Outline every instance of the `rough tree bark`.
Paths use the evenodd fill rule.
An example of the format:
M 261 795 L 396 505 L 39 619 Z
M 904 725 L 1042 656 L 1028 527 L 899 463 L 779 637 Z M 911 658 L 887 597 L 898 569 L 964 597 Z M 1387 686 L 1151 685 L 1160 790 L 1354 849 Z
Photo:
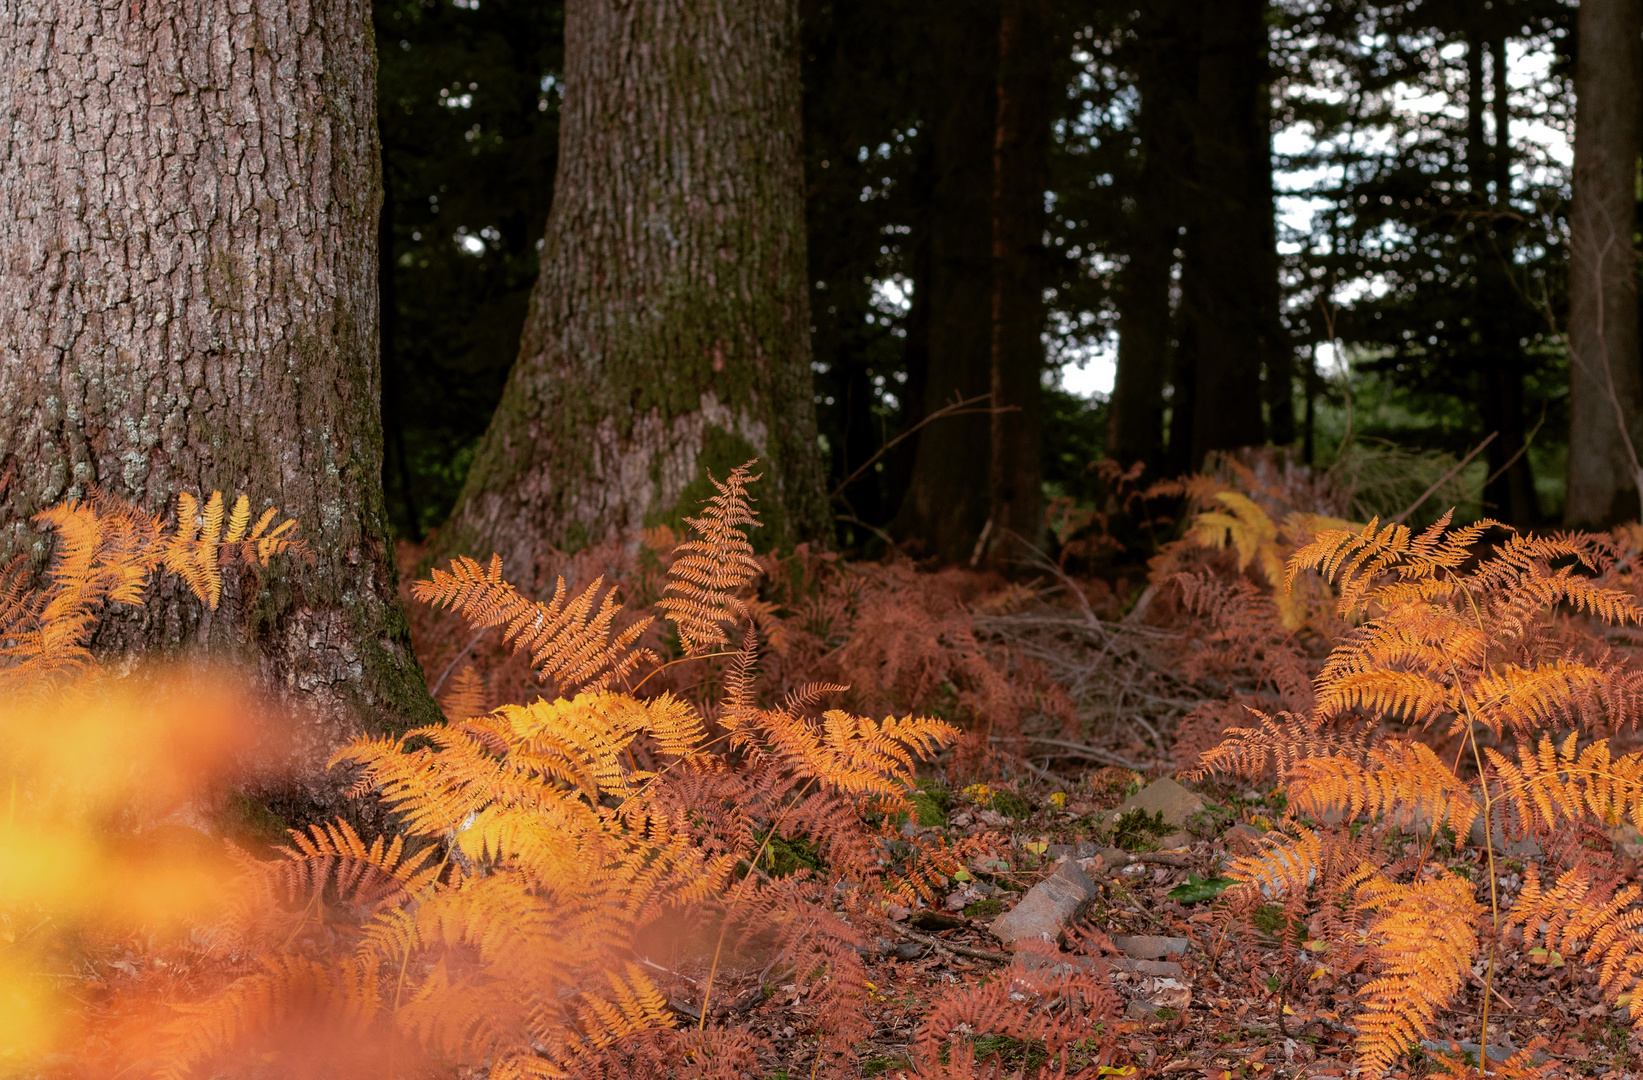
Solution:
M 1637 516 L 1639 483 L 1637 459 L 1627 449 L 1626 433 L 1639 454 L 1643 454 L 1643 373 L 1640 369 L 1639 323 L 1632 243 L 1637 158 L 1643 114 L 1643 7 L 1638 0 L 1582 0 L 1578 14 L 1577 104 L 1570 245 L 1570 311 L 1568 331 L 1570 390 L 1570 442 L 1565 523 L 1572 526 L 1600 525 Z
M 755 539 L 768 545 L 827 540 L 832 525 L 822 485 L 811 383 L 795 0 L 573 0 L 566 9 L 561 149 L 540 272 L 518 359 L 450 520 L 436 543 L 441 552 L 500 553 L 516 578 L 530 580 L 537 560 L 553 548 L 570 550 L 694 514 L 712 491 L 707 478 L 757 456 L 764 479 L 757 494 L 765 527 Z
M 1114 387 L 1109 409 L 1106 444 L 1107 454 L 1125 467 L 1138 460 L 1156 470 L 1164 455 L 1164 387 L 1169 380 L 1172 358 L 1171 278 L 1185 213 L 1181 192 L 1190 175 L 1192 143 L 1188 121 L 1197 78 L 1197 28 L 1181 2 L 1161 2 L 1143 8 L 1138 47 L 1137 72 L 1141 103 L 1139 135 L 1143 160 L 1118 300 L 1120 336 Z
M 1270 169 L 1269 137 L 1261 95 L 1267 78 L 1266 0 L 1228 0 L 1204 6 L 1195 131 L 1195 210 L 1183 266 L 1183 305 L 1197 353 L 1192 391 L 1190 468 L 1200 468 L 1207 452 L 1260 443 L 1264 440 L 1261 373 L 1276 344 L 1270 337 L 1277 316 L 1266 308 L 1277 292 L 1264 286 L 1263 275 L 1274 268 L 1264 247 L 1270 242 L 1272 205 L 1259 197 L 1265 186 L 1259 172 Z
M 932 29 L 932 37 L 944 62 L 928 90 L 929 122 L 933 174 L 928 214 L 928 282 L 917 282 L 915 307 L 923 291 L 928 305 L 916 313 L 928 326 L 924 416 L 934 412 L 958 396 L 966 399 L 991 393 L 991 197 L 996 108 L 998 5 L 996 0 L 960 0 L 943 13 Z M 917 545 L 923 555 L 950 561 L 969 560 L 990 513 L 990 419 L 983 413 L 934 420 L 920 431 L 911 475 L 892 533 Z
M 1054 34 L 1044 0 L 1004 0 L 999 25 L 999 67 L 993 165 L 991 383 L 992 403 L 990 485 L 991 554 L 1000 565 L 1013 566 L 1037 546 L 1044 527 L 1042 508 L 1042 378 L 1044 366 L 1044 194 L 1048 184 Z
M 311 715 L 303 753 L 318 754 L 350 731 L 435 718 L 397 601 L 382 495 L 375 241 L 380 192 L 371 29 L 362 8 L 345 0 L 186 0 L 162 5 L 121 0 L 38 0 L 0 13 L 0 306 L 0 545 L 42 556 L 49 541 L 25 524 L 31 513 L 97 487 L 159 512 L 182 491 L 240 493 L 299 518 L 315 562 L 278 567 L 260 596 L 245 582 L 229 582 L 221 610 L 209 614 L 176 587 L 104 627 L 96 644 L 105 651 L 156 650 L 187 644 L 254 658 L 262 683 Z M 308 795 L 325 804 L 330 789 L 311 771 Z

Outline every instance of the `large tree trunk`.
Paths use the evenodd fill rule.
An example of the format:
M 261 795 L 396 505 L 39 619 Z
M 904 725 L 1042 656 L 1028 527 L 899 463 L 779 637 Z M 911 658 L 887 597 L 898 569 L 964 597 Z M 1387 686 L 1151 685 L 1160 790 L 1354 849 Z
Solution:
M 376 237 L 381 186 L 376 135 L 373 39 L 363 8 L 346 0 L 146 3 L 123 0 L 32 0 L 0 16 L 0 356 L 0 496 L 7 546 L 42 551 L 43 540 L 23 524 L 33 512 L 96 487 L 160 512 L 182 491 L 243 493 L 298 518 L 315 562 L 278 568 L 261 596 L 246 582 L 230 583 L 220 610 L 208 616 L 184 589 L 162 587 L 149 604 L 107 624 L 95 644 L 108 652 L 156 650 L 192 644 L 256 659 L 263 684 L 311 713 L 306 752 L 320 756 L 345 733 L 435 719 L 398 604 L 381 484 Z M 330 792 L 313 771 L 311 796 L 325 802 Z
M 1639 325 L 1632 236 L 1643 89 L 1643 18 L 1638 0 L 1582 0 L 1578 14 L 1577 115 L 1571 222 L 1569 347 L 1570 401 L 1570 440 L 1565 523 L 1597 526 L 1638 514 L 1638 462 L 1626 443 L 1643 454 L 1643 375 L 1640 371 Z
M 1195 139 L 1194 240 L 1186 245 L 1183 285 L 1186 316 L 1195 323 L 1196 366 L 1192 398 L 1190 467 L 1199 468 L 1208 452 L 1264 442 L 1261 371 L 1272 353 L 1271 327 L 1277 319 L 1267 308 L 1276 291 L 1266 288 L 1262 277 L 1275 269 L 1265 246 L 1270 243 L 1272 205 L 1259 197 L 1265 187 L 1259 171 L 1270 169 L 1269 138 L 1261 96 L 1267 76 L 1266 0 L 1225 0 L 1204 6 Z
M 438 547 L 443 552 L 501 553 L 512 574 L 529 581 L 540 555 L 634 533 L 647 524 L 679 524 L 713 493 L 706 474 L 722 475 L 748 459 L 761 458 L 761 544 L 826 541 L 832 532 L 819 461 L 811 380 L 795 1 L 576 0 L 567 5 L 560 159 L 538 281 L 517 362 Z
M 993 557 L 1003 565 L 1013 565 L 1037 547 L 1042 529 L 1042 380 L 1044 365 L 1044 196 L 1048 185 L 1053 32 L 1044 0 L 1004 0 L 999 27 L 999 69 L 993 169 L 993 260 L 991 362 L 992 422 L 991 426 L 990 513 Z
M 1106 453 L 1124 466 L 1140 460 L 1155 470 L 1164 460 L 1164 388 L 1171 374 L 1173 329 L 1170 291 L 1181 227 L 1187 221 L 1181 192 L 1190 175 L 1192 155 L 1190 120 L 1196 85 L 1198 34 L 1195 21 L 1178 0 L 1162 0 L 1143 9 L 1138 31 L 1137 82 L 1141 97 L 1139 136 L 1143 161 L 1117 301 L 1120 339 L 1106 434 Z
M 963 0 L 942 13 L 931 33 L 944 60 L 930 90 L 929 128 L 918 137 L 932 139 L 933 180 L 929 215 L 928 309 L 919 313 L 929 326 L 924 416 L 960 397 L 967 399 L 991 393 L 991 205 L 996 106 L 998 6 L 995 0 Z M 969 559 L 990 513 L 990 419 L 983 413 L 935 419 L 920 431 L 912 473 L 892 533 L 917 544 L 922 554 L 950 562 Z

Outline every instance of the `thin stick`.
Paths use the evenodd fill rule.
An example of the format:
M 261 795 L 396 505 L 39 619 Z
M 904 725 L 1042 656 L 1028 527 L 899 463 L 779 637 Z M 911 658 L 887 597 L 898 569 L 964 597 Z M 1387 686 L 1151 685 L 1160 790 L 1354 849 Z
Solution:
M 1499 434 L 1498 430 L 1489 434 L 1458 463 L 1435 482 L 1407 508 L 1390 520 L 1397 524 L 1401 524 L 1433 494 L 1458 473 L 1480 452 L 1492 442 Z
M 1008 406 L 1000 408 L 989 407 L 980 409 L 970 408 L 978 402 L 991 400 L 992 393 L 981 394 L 967 399 L 958 399 L 955 391 L 955 400 L 925 417 L 917 423 L 886 443 L 865 462 L 838 484 L 830 496 L 835 498 L 890 449 L 928 424 L 938 419 L 954 416 L 982 413 L 990 414 L 1005 411 L 1019 411 L 1019 406 Z
M 429 697 L 437 697 L 440 690 L 457 665 L 462 660 L 473 650 L 491 627 L 485 627 L 480 630 L 468 644 L 447 666 L 439 678 L 429 691 Z

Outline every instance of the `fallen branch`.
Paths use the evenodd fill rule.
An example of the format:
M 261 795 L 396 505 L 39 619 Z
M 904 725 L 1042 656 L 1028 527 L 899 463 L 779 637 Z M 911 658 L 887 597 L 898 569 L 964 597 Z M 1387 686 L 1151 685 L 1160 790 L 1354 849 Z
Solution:
M 891 923 L 891 928 L 899 935 L 911 941 L 941 950 L 955 955 L 1001 963 L 1010 963 L 1015 959 L 1011 954 L 953 943 L 919 933 L 895 923 Z

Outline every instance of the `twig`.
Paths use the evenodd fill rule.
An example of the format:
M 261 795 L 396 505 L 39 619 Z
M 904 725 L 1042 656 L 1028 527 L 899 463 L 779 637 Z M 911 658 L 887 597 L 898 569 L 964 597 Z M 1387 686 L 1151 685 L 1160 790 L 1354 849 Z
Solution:
M 1145 766 L 1130 761 L 1114 753 L 1082 744 L 1046 737 L 1024 735 L 1020 737 L 1031 742 L 1063 748 L 1077 752 L 1082 755 L 1108 764 L 1131 769 L 1138 772 L 1145 771 Z M 1009 737 L 993 735 L 992 740 L 1003 740 Z
M 429 697 L 437 697 L 442 687 L 454 669 L 477 645 L 491 627 L 485 627 L 480 630 L 468 644 L 447 666 L 439 678 L 429 691 Z
M 1396 524 L 1401 524 L 1433 494 L 1466 466 L 1473 458 L 1493 441 L 1499 434 L 1498 430 L 1489 434 L 1458 463 L 1429 487 L 1426 491 L 1409 506 L 1391 520 Z
M 1019 406 L 1010 406 L 999 408 L 988 407 L 979 409 L 969 408 L 979 402 L 991 400 L 992 393 L 981 394 L 967 399 L 959 399 L 955 391 L 955 400 L 925 417 L 916 424 L 885 443 L 866 461 L 839 483 L 830 496 L 835 498 L 890 449 L 928 424 L 940 418 L 979 413 L 991 414 L 1006 411 L 1019 411 Z
M 899 935 L 909 940 L 960 956 L 1002 963 L 1010 963 L 1015 959 L 1011 954 L 953 943 L 915 932 L 896 923 L 890 923 L 891 929 Z

